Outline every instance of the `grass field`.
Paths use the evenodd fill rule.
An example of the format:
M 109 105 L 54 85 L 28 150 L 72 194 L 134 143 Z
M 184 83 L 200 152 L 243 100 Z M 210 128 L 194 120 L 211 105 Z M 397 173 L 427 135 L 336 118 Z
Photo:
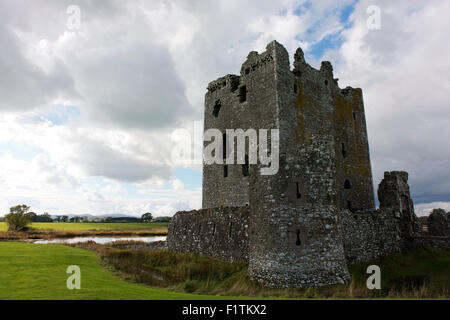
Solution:
M 350 270 L 353 281 L 349 284 L 317 288 L 297 289 L 280 289 L 263 287 L 247 278 L 247 268 L 246 264 L 228 263 L 191 254 L 178 254 L 166 251 L 156 251 L 150 252 L 126 250 L 113 247 L 94 244 L 80 244 L 75 247 L 55 245 L 43 245 L 20 242 L 0 242 L 0 299 L 160 299 L 222 299 L 289 298 L 302 299 L 345 298 L 380 298 L 397 299 L 407 298 L 450 299 L 450 253 L 429 248 L 420 248 L 400 254 L 394 254 L 368 262 L 352 266 Z M 380 265 L 382 290 L 368 290 L 365 284 L 367 278 L 366 269 L 369 264 Z M 66 286 L 67 277 L 66 270 L 69 265 L 78 265 L 81 269 L 81 290 L 69 290 Z
M 74 246 L 87 249 L 97 252 L 104 262 L 115 269 L 121 271 L 123 278 L 157 287 L 181 290 L 190 293 L 230 296 L 281 298 L 313 298 L 317 299 L 330 298 L 395 298 L 431 298 L 450 299 L 450 253 L 430 248 L 418 248 L 351 266 L 349 270 L 352 278 L 351 283 L 317 288 L 295 289 L 281 289 L 265 287 L 249 279 L 247 275 L 247 265 L 242 263 L 229 263 L 192 254 L 184 254 L 167 251 L 137 251 L 124 249 L 120 244 L 100 245 L 93 243 L 81 243 Z M 368 276 L 366 272 L 368 265 L 379 265 L 381 270 L 381 290 L 369 290 L 365 284 Z
M 181 293 L 155 288 L 122 280 L 100 266 L 97 256 L 94 252 L 77 248 L 55 245 L 43 245 L 14 242 L 0 242 L 0 299 L 65 299 L 172 299 L 218 299 L 214 296 L 204 296 Z M 81 290 L 69 290 L 66 286 L 67 277 L 71 276 L 65 272 L 69 265 L 78 265 L 81 270 Z
M 78 230 L 82 231 L 87 230 L 127 230 L 148 229 L 152 229 L 156 228 L 167 227 L 167 223 L 40 223 L 36 222 L 31 224 L 31 227 L 37 229 L 47 229 L 54 230 L 71 231 Z M 7 224 L 4 222 L 0 222 L 0 232 L 7 231 Z

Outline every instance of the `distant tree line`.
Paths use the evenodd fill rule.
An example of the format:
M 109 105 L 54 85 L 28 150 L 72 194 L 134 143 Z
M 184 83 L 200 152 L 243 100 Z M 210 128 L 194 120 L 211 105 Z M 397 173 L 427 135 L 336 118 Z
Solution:
M 10 208 L 10 213 L 3 218 L 0 217 L 0 222 L 6 221 L 6 222 L 15 220 L 19 224 L 24 224 L 24 229 L 29 223 L 36 222 L 63 222 L 76 223 L 85 222 L 94 223 L 98 222 L 109 223 L 127 223 L 150 222 L 169 222 L 172 217 L 155 217 L 149 212 L 144 213 L 141 218 L 133 217 L 108 217 L 100 219 L 89 219 L 88 217 L 78 216 L 69 217 L 68 215 L 59 215 L 52 218 L 50 214 L 46 212 L 40 215 L 34 212 L 29 212 L 30 207 L 25 205 L 19 205 L 14 207 Z
M 25 214 L 30 220 L 32 222 L 53 222 L 53 220 L 50 215 L 46 212 L 43 214 L 39 215 L 33 212 L 29 212 Z

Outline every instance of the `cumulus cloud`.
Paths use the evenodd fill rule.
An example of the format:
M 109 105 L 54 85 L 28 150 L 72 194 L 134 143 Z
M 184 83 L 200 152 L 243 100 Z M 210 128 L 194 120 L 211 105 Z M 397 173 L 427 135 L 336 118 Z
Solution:
M 167 179 L 171 178 L 171 171 L 166 162 L 170 153 L 170 148 L 164 149 L 151 145 L 143 144 L 144 138 L 137 139 L 125 131 L 116 129 L 91 128 L 54 125 L 50 122 L 35 115 L 10 115 L 0 117 L 0 141 L 12 141 L 31 144 L 43 150 L 54 160 L 68 166 L 73 173 L 81 177 L 98 176 L 124 182 L 145 182 L 149 180 Z M 150 139 L 160 139 L 164 132 L 143 135 Z
M 26 54 L 28 49 L 25 44 L 21 41 L 20 36 L 23 30 L 29 27 L 28 23 L 22 13 L 23 6 L 7 1 L 0 1 L 0 19 L 1 23 L 0 34 L 0 42 L 2 45 L 0 52 L 0 70 L 1 74 L 0 81 L 0 110 L 14 111 L 35 109 L 63 96 L 70 97 L 78 96 L 74 87 L 74 81 L 63 61 L 59 59 L 55 59 L 51 67 L 45 69 L 40 66 L 33 63 Z
M 380 181 L 385 170 L 407 170 L 410 174 L 410 182 L 414 200 L 418 203 L 440 201 L 450 201 L 450 142 L 446 137 L 450 136 L 448 101 L 450 85 L 450 62 L 447 54 L 450 50 L 450 43 L 444 39 L 450 31 L 450 21 L 442 13 L 450 10 L 450 3 L 443 1 L 430 1 L 426 3 L 419 1 L 360 1 L 356 6 L 351 18 L 353 25 L 342 33 L 344 41 L 339 49 L 327 53 L 328 59 L 337 61 L 334 65 L 337 77 L 341 78 L 341 86 L 350 85 L 363 88 L 374 176 L 376 184 Z M 369 30 L 366 25 L 368 6 L 376 4 L 381 10 L 381 30 Z

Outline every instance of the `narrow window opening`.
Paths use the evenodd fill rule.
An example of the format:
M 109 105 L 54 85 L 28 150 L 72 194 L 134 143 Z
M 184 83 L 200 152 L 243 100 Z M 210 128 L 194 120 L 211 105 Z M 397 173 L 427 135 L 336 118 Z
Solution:
M 347 152 L 345 143 L 342 143 L 342 154 L 345 159 L 347 156 Z
M 300 231 L 298 228 L 296 231 L 296 245 L 299 246 L 301 245 L 300 235 Z
M 352 113 L 353 117 L 353 120 L 356 121 L 356 113 L 354 112 Z
M 245 73 L 246 75 L 250 73 L 250 68 L 246 68 L 245 71 Z
M 248 155 L 245 155 L 245 164 L 242 165 L 242 170 L 243 176 L 249 176 L 249 159 Z
M 294 93 L 297 94 L 298 92 L 298 88 L 297 84 L 294 84 Z
M 223 157 L 223 159 L 226 159 L 227 155 L 227 138 L 226 133 L 223 133 L 222 140 Z
M 347 178 L 344 183 L 344 188 L 347 189 L 351 189 L 352 187 L 352 186 L 349 180 Z
M 328 80 L 325 80 L 324 82 L 327 87 L 328 85 Z
M 296 182 L 296 195 L 297 199 L 301 199 L 301 196 L 299 184 L 300 183 Z
M 354 213 L 355 211 L 355 210 L 352 205 L 352 201 L 347 201 L 347 208 L 350 212 Z
M 232 79 L 231 84 L 231 92 L 233 92 L 237 90 L 239 86 L 239 79 Z
M 217 100 L 215 103 L 213 111 L 214 118 L 215 117 L 217 118 L 219 114 L 221 108 L 221 104 L 220 100 Z
M 231 239 L 232 233 L 232 223 L 230 223 L 229 230 L 229 236 Z
M 225 178 L 228 177 L 228 167 L 226 164 L 224 167 L 224 172 L 223 173 Z
M 216 225 L 214 222 L 213 227 L 212 236 L 216 235 L 215 234 L 216 229 Z
M 246 86 L 242 86 L 241 88 L 240 86 L 239 96 L 240 100 L 239 98 L 240 103 L 242 103 L 246 101 L 247 97 L 247 93 Z

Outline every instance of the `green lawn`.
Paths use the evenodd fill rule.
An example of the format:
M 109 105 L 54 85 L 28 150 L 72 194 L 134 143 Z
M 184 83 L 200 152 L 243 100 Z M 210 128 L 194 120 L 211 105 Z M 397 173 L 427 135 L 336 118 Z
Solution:
M 86 230 L 125 230 L 148 229 L 159 228 L 163 227 L 167 227 L 167 223 L 40 223 L 36 222 L 32 223 L 31 227 L 38 229 L 42 229 L 65 230 L 70 231 L 77 230 L 81 231 Z M 0 222 L 0 231 L 7 231 L 7 224 L 4 222 Z
M 220 299 L 216 296 L 197 295 L 173 292 L 125 281 L 114 275 L 100 266 L 97 256 L 94 252 L 82 249 L 57 245 L 44 245 L 15 242 L 0 242 L 0 299 L 49 299 L 53 300 L 68 299 L 173 299 Z M 66 280 L 70 275 L 65 272 L 69 265 L 78 265 L 81 270 L 81 290 L 69 290 L 66 286 Z

